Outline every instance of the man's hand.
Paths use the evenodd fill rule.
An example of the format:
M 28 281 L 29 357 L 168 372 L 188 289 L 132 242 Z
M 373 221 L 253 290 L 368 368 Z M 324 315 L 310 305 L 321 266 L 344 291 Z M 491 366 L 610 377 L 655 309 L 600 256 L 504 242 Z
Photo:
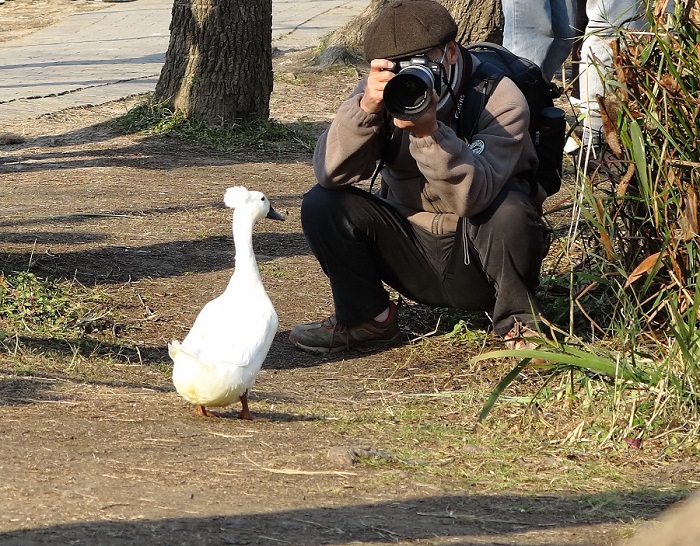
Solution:
M 360 107 L 366 112 L 370 114 L 376 114 L 380 113 L 383 107 L 383 95 L 384 89 L 387 83 L 395 74 L 389 70 L 394 66 L 394 62 L 383 59 L 376 59 L 371 61 L 370 70 L 367 81 L 364 95 L 360 101 Z
M 420 117 L 412 121 L 401 120 L 394 118 L 394 123 L 396 127 L 410 131 L 416 137 L 421 138 L 430 136 L 438 130 L 438 125 L 436 115 L 437 107 L 439 100 L 437 93 L 433 90 L 432 100 L 430 105 Z

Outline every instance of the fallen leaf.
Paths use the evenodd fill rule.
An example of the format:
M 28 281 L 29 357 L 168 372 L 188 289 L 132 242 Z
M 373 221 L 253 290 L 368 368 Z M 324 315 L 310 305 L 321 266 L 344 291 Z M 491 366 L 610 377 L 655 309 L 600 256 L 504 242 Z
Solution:
M 641 449 L 641 440 L 638 438 L 624 438 L 624 440 L 630 448 L 637 449 Z
M 658 261 L 661 253 L 656 253 L 651 255 L 646 258 L 629 274 L 626 282 L 623 288 L 625 289 L 638 279 L 643 275 L 653 268 Z

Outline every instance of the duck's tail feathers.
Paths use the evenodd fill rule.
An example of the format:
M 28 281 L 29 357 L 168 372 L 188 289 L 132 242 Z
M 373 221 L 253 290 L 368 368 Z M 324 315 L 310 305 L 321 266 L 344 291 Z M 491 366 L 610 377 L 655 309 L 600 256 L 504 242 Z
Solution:
M 177 356 L 182 356 L 199 361 L 198 357 L 184 346 L 177 340 L 173 340 L 172 342 L 168 344 L 168 352 L 171 359 L 175 360 Z
M 180 342 L 176 340 L 174 340 L 170 343 L 168 343 L 168 353 L 171 359 L 175 359 L 176 355 L 180 352 L 181 346 Z
M 188 366 L 195 366 L 206 369 L 210 372 L 215 372 L 217 366 L 224 364 L 230 366 L 242 366 L 241 364 L 233 363 L 225 361 L 207 362 L 200 359 L 197 355 L 174 339 L 168 346 L 169 355 L 177 367 L 178 363 Z
M 174 360 L 177 356 L 182 355 L 195 360 L 199 361 L 198 356 L 189 350 L 178 341 L 174 340 L 168 344 L 168 348 L 169 356 Z

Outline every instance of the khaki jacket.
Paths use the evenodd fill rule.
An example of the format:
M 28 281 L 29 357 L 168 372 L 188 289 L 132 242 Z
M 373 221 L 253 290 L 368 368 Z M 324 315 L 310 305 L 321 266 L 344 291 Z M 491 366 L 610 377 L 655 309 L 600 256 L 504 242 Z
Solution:
M 478 127 L 470 143 L 460 139 L 450 125 L 453 109 L 452 100 L 438 110 L 438 130 L 432 136 L 417 138 L 406 131 L 395 129 L 388 154 L 385 122 L 386 116 L 382 114 L 367 114 L 359 106 L 366 81 L 362 80 L 350 97 L 341 105 L 334 120 L 318 141 L 313 160 L 314 171 L 319 184 L 327 188 L 341 187 L 370 179 L 382 154 L 386 155 L 386 163 L 381 173 L 382 181 L 379 195 L 396 208 L 414 224 L 436 234 L 455 232 L 459 217 L 470 217 L 486 209 L 510 179 L 537 167 L 536 151 L 528 135 L 529 111 L 526 99 L 510 79 L 504 77 L 495 89 L 478 122 Z M 474 68 L 479 62 L 472 56 Z M 524 192 L 529 186 L 523 180 Z M 462 90 L 454 90 L 458 97 Z

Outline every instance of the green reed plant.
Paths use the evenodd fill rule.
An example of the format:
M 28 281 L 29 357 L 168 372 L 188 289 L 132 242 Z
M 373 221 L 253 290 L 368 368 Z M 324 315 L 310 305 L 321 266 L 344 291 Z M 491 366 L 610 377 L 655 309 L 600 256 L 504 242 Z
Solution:
M 590 185 L 582 196 L 595 239 L 595 265 L 607 281 L 603 287 L 609 295 L 611 313 L 601 325 L 606 332 L 618 332 L 634 321 L 644 335 L 636 336 L 642 344 L 659 334 L 679 331 L 690 320 L 699 325 L 694 311 L 700 262 L 700 246 L 698 214 L 698 195 L 700 191 L 700 101 L 700 62 L 698 55 L 699 24 L 691 2 L 676 2 L 673 13 L 666 12 L 663 2 L 648 7 L 648 30 L 643 32 L 621 31 L 615 50 L 614 78 L 608 82 L 612 91 L 601 103 L 604 118 L 606 139 L 611 153 L 604 166 L 589 177 Z M 676 340 L 683 344 L 695 343 L 694 336 Z
M 610 387 L 609 394 L 617 407 L 629 412 L 626 426 L 612 425 L 610 433 L 630 434 L 635 426 L 638 434 L 663 434 L 663 428 L 683 433 L 700 429 L 699 391 L 700 385 L 700 299 L 698 281 L 700 274 L 700 248 L 698 198 L 700 191 L 700 45 L 700 11 L 691 0 L 679 0 L 671 12 L 665 2 L 649 3 L 646 16 L 649 26 L 643 31 L 621 30 L 613 47 L 614 65 L 608 73 L 609 94 L 599 100 L 604 121 L 606 147 L 594 163 L 586 154 L 577 174 L 575 227 L 567 243 L 569 269 L 554 273 L 570 286 L 571 324 L 568 332 L 543 332 L 537 349 L 523 352 L 494 351 L 476 358 L 516 356 L 522 360 L 498 385 L 481 414 L 485 417 L 503 390 L 518 377 L 521 371 L 535 363 L 548 374 L 546 381 L 598 378 Z

